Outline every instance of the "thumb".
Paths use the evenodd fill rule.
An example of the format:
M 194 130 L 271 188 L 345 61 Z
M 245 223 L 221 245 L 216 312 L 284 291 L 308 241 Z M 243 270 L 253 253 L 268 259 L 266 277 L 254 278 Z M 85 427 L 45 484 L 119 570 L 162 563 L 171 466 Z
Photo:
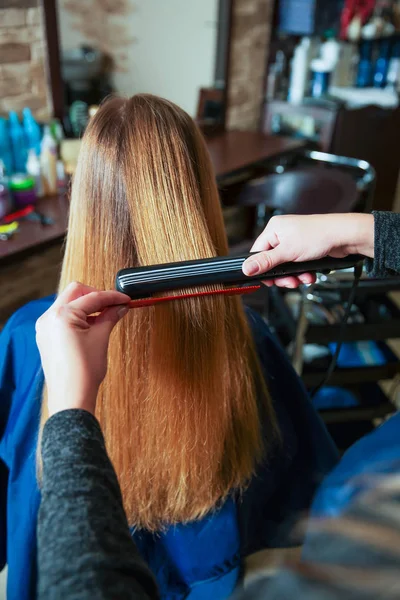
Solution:
M 273 268 L 287 261 L 284 255 L 282 248 L 278 245 L 276 248 L 255 254 L 248 258 L 244 263 L 242 268 L 245 275 L 252 276 L 265 273 L 269 271 Z
M 106 332 L 110 335 L 115 325 L 126 315 L 130 308 L 126 305 L 117 305 L 106 308 L 96 319 L 94 325 L 97 330 L 101 329 L 102 331 Z

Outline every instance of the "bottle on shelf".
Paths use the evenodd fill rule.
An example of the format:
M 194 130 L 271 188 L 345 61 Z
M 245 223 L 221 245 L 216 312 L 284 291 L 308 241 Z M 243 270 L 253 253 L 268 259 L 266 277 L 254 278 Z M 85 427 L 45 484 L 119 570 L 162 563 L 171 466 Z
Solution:
M 295 50 L 291 65 L 291 73 L 288 98 L 289 102 L 295 104 L 299 104 L 302 102 L 305 95 L 308 81 L 308 74 L 310 58 L 310 52 L 311 42 L 310 38 L 306 37 L 300 41 Z
M 13 155 L 13 163 L 14 171 L 24 173 L 28 154 L 24 131 L 17 114 L 15 111 L 9 111 L 9 134 L 11 142 L 11 146 Z
M 0 116 L 0 160 L 4 169 L 6 174 L 9 175 L 14 171 L 13 155 L 9 133 L 9 129 L 7 120 Z
M 12 209 L 12 200 L 11 195 L 9 189 L 9 182 L 6 176 L 5 171 L 5 166 L 2 160 L 0 158 L 0 219 L 9 213 Z
M 396 91 L 400 92 L 400 40 L 397 40 L 393 46 L 392 53 L 388 68 L 387 77 L 387 86 L 394 89 Z
M 42 179 L 41 166 L 39 158 L 34 149 L 30 149 L 28 155 L 28 159 L 27 163 L 26 168 L 27 173 L 35 180 L 35 188 L 36 196 L 39 198 L 43 196 L 43 183 Z
M 377 59 L 375 65 L 373 80 L 373 84 L 375 88 L 383 88 L 386 86 L 388 70 L 389 66 L 391 45 L 389 39 L 384 39 L 379 41 L 379 54 Z
M 328 30 L 325 35 L 326 41 L 321 45 L 320 52 L 320 57 L 328 68 L 330 72 L 334 71 L 339 61 L 341 51 L 341 47 L 340 43 L 335 37 L 334 30 Z
M 44 133 L 41 145 L 40 165 L 42 174 L 44 195 L 49 195 L 56 194 L 57 190 L 57 144 L 51 132 L 49 124 L 44 127 Z
M 23 116 L 23 127 L 27 144 L 28 150 L 33 149 L 38 157 L 40 153 L 41 137 L 41 130 L 39 125 L 34 118 L 30 109 L 27 107 L 22 110 Z
M 277 99 L 286 99 L 287 95 L 287 83 L 285 75 L 286 63 L 286 58 L 284 53 L 282 50 L 278 50 L 276 54 L 275 61 L 270 67 L 267 79 L 266 100 L 271 101 Z
M 373 44 L 371 40 L 365 40 L 361 43 L 360 50 L 360 57 L 357 74 L 356 81 L 356 86 L 362 88 L 371 86 L 373 81 L 373 66 L 372 62 Z

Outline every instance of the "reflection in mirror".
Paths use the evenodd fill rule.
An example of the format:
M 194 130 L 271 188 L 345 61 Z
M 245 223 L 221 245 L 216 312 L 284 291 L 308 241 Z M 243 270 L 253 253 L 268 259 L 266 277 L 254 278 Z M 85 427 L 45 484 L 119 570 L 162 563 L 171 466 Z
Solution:
M 69 137 L 78 137 L 83 131 L 92 111 L 108 95 L 114 92 L 128 96 L 141 92 L 151 93 L 171 100 L 186 110 L 206 130 L 224 128 L 224 109 L 227 69 L 231 0 L 204 0 L 200 2 L 177 0 L 149 2 L 145 0 L 58 0 L 58 18 L 60 33 L 60 50 L 62 74 L 64 85 L 64 123 Z

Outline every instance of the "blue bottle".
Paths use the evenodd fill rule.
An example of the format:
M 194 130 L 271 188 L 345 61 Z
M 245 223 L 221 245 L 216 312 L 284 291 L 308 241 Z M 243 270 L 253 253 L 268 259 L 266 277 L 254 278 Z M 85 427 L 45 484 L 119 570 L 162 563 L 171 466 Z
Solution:
M 0 117 L 0 159 L 4 165 L 6 174 L 9 175 L 13 173 L 14 171 L 13 155 L 10 140 L 8 123 L 5 118 Z
M 373 80 L 372 52 L 373 48 L 372 41 L 366 40 L 362 42 L 360 49 L 360 57 L 357 74 L 356 81 L 356 86 L 361 88 L 366 87 L 371 87 Z
M 9 111 L 9 131 L 13 156 L 14 170 L 21 173 L 25 172 L 28 152 L 23 128 L 15 111 Z
M 28 150 L 33 149 L 38 157 L 40 155 L 41 135 L 41 131 L 40 127 L 34 118 L 30 109 L 25 107 L 22 112 L 23 112 L 23 127 Z
M 385 39 L 379 42 L 379 54 L 375 64 L 373 84 L 375 88 L 383 88 L 386 86 L 390 57 L 390 53 L 391 45 L 389 40 Z

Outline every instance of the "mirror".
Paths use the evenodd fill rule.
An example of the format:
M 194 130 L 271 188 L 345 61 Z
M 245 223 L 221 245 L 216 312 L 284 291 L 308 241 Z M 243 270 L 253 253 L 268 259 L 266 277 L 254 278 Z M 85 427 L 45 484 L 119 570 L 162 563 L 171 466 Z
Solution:
M 218 131 L 224 128 L 227 70 L 231 13 L 231 0 L 167 0 L 85 0 L 57 0 L 61 72 L 64 88 L 64 124 L 70 137 L 77 137 L 81 134 L 90 115 L 90 107 L 98 105 L 104 97 L 113 92 L 128 96 L 141 92 L 151 93 L 162 96 L 178 104 L 194 117 L 205 131 Z

